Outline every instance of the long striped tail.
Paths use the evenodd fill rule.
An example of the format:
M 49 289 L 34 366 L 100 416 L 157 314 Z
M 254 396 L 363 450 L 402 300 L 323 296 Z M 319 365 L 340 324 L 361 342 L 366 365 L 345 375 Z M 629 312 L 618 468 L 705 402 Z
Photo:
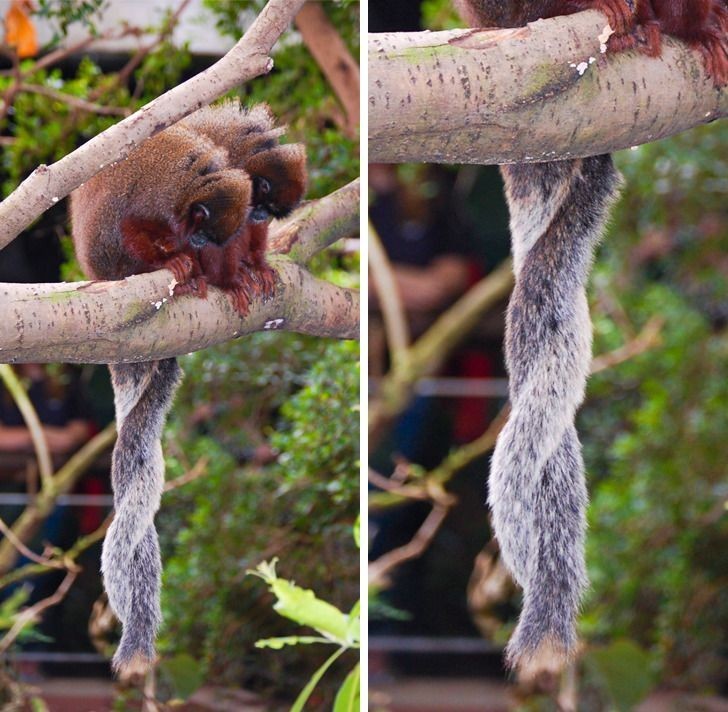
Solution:
M 559 668 L 573 652 L 576 644 L 575 622 L 587 580 L 584 559 L 585 513 L 587 498 L 581 449 L 574 425 L 575 412 L 582 401 L 591 358 L 591 328 L 585 290 L 594 250 L 621 180 L 608 155 L 578 160 L 502 167 L 510 212 L 516 282 L 508 311 L 506 335 L 506 359 L 510 380 L 511 415 L 497 442 L 491 465 L 489 499 L 496 533 L 505 562 L 524 591 L 523 611 L 506 651 L 508 665 L 525 670 L 532 665 Z
M 160 604 L 161 566 L 157 533 L 154 524 L 154 516 L 159 508 L 164 481 L 164 463 L 161 445 L 161 437 L 167 413 L 181 379 L 181 369 L 174 358 L 153 362 L 110 365 L 115 398 L 118 435 L 112 458 L 112 485 L 114 492 L 115 515 L 105 539 L 102 555 L 102 573 L 110 604 L 123 626 L 122 637 L 112 662 L 115 672 L 122 674 L 145 670 L 155 659 L 155 639 L 161 620 Z

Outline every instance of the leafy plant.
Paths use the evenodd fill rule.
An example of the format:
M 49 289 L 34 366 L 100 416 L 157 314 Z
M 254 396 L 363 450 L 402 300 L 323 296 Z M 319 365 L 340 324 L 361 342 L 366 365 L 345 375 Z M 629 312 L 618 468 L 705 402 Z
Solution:
M 247 572 L 259 577 L 266 582 L 270 591 L 276 598 L 274 609 L 278 614 L 303 626 L 314 628 L 320 635 L 289 636 L 263 639 L 256 642 L 256 647 L 263 648 L 281 649 L 285 646 L 308 645 L 320 643 L 334 645 L 338 647 L 314 673 L 291 707 L 291 712 L 300 712 L 325 673 L 347 650 L 358 649 L 360 644 L 360 602 L 356 603 L 349 614 L 344 614 L 336 607 L 316 597 L 313 591 L 296 586 L 293 582 L 280 578 L 275 571 L 277 558 L 269 562 L 263 562 L 254 570 Z M 360 670 L 358 662 L 347 675 L 335 698 L 333 712 L 354 712 L 360 709 Z

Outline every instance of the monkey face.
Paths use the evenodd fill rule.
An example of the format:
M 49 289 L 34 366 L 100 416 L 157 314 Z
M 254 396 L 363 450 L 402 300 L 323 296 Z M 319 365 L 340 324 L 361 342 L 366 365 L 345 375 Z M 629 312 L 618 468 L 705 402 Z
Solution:
M 252 176 L 253 186 L 253 212 L 257 220 L 265 220 L 270 216 L 279 218 L 288 215 L 300 201 L 305 191 L 306 181 L 305 150 L 301 144 L 286 144 L 259 151 L 248 158 L 245 162 L 245 170 Z
M 182 211 L 185 226 L 183 231 L 190 246 L 194 249 L 200 250 L 210 245 L 222 246 L 240 231 L 252 217 L 251 203 L 253 188 L 249 176 L 242 170 L 229 169 L 202 176 L 193 182 L 184 199 Z

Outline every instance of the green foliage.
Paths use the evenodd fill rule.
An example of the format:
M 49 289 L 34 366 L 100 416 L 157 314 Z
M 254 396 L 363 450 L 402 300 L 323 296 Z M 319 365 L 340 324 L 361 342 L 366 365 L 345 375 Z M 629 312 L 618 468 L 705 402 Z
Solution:
M 728 682 L 728 663 L 724 653 L 728 640 L 728 601 L 724 594 L 728 569 L 728 519 L 726 515 L 725 438 L 728 431 L 728 342 L 725 317 L 728 313 L 728 282 L 725 278 L 725 256 L 728 245 L 728 194 L 727 167 L 728 126 L 716 124 L 620 155 L 619 162 L 627 180 L 626 194 L 616 213 L 614 225 L 598 259 L 594 277 L 596 353 L 617 349 L 656 314 L 664 318 L 660 344 L 591 379 L 588 401 L 580 417 L 592 493 L 588 547 L 592 592 L 583 628 L 593 637 L 627 637 L 647 647 L 651 654 L 650 663 L 664 679 L 696 689 Z
M 341 342 L 329 345 L 326 362 L 315 363 L 308 373 L 307 385 L 282 406 L 281 413 L 287 422 L 271 436 L 271 445 L 281 453 L 276 466 L 276 477 L 281 481 L 280 492 L 295 496 L 293 515 L 317 529 L 331 523 L 345 512 L 353 519 L 358 511 L 358 501 L 351 501 L 351 493 L 357 490 L 359 478 L 358 440 L 351 436 L 359 431 L 359 393 L 358 346 L 353 342 Z M 309 473 L 319 473 L 318 477 L 310 481 Z M 338 374 L 338 378 L 332 381 L 332 373 Z
M 201 456 L 208 460 L 206 476 L 169 495 L 159 516 L 164 550 L 172 552 L 165 562 L 164 605 L 167 623 L 162 644 L 169 655 L 193 650 L 208 679 L 227 684 L 249 684 L 265 690 L 274 685 L 283 695 L 294 695 L 323 662 L 317 648 L 302 656 L 297 648 L 252 651 L 255 640 L 288 633 L 280 618 L 270 611 L 266 598 L 242 573 L 272 554 L 283 557 L 302 585 L 326 592 L 327 599 L 340 608 L 356 598 L 358 587 L 358 558 L 349 533 L 358 509 L 358 413 L 358 350 L 355 343 L 322 341 L 292 334 L 261 334 L 186 358 L 184 366 L 187 376 L 171 427 L 172 445 L 167 447 L 169 479 L 188 471 Z M 270 433 L 270 444 L 282 454 L 269 466 L 244 464 Z M 194 416 L 199 403 L 215 405 L 202 422 Z
M 337 608 L 315 596 L 313 591 L 301 588 L 292 582 L 277 576 L 275 569 L 277 558 L 271 562 L 262 562 L 255 570 L 247 572 L 263 579 L 276 599 L 274 609 L 281 615 L 301 625 L 315 629 L 322 637 L 302 636 L 290 636 L 256 641 L 256 647 L 279 649 L 286 645 L 307 645 L 315 643 L 333 644 L 338 647 L 313 674 L 293 704 L 290 712 L 300 712 L 327 671 L 346 650 L 360 648 L 360 606 L 358 601 L 347 616 Z M 359 666 L 358 662 L 347 675 L 336 695 L 333 708 L 334 712 L 346 712 L 359 709 L 360 687 Z
M 451 0 L 423 0 L 421 7 L 421 21 L 422 27 L 434 30 L 444 30 L 457 28 L 465 26 L 455 11 Z
M 592 694 L 599 694 L 604 701 L 604 709 L 613 709 L 619 712 L 631 712 L 643 700 L 653 687 L 654 681 L 650 669 L 648 653 L 632 642 L 627 640 L 616 640 L 609 645 L 590 649 L 584 656 L 583 663 L 588 672 L 589 679 L 587 684 L 592 688 Z
M 358 614 L 356 620 L 356 639 L 350 639 L 351 620 L 334 606 L 316 597 L 311 589 L 303 589 L 292 582 L 278 577 L 275 568 L 278 559 L 273 559 L 272 562 L 262 562 L 255 570 L 247 572 L 261 578 L 269 587 L 270 592 L 277 598 L 273 608 L 278 614 L 302 625 L 316 629 L 324 637 L 318 641 L 338 643 L 340 646 L 349 647 L 358 640 Z M 270 647 L 270 640 L 256 642 L 256 647 Z M 289 637 L 286 644 L 291 644 Z
M 184 653 L 173 657 L 164 659 L 159 663 L 159 688 L 169 690 L 169 700 L 184 700 L 189 698 L 202 684 L 204 680 L 201 667 L 197 661 L 189 655 Z
M 77 23 L 81 24 L 90 34 L 96 36 L 98 32 L 95 23 L 99 19 L 99 15 L 108 0 L 38 0 L 38 5 L 35 14 L 49 21 L 54 30 L 54 34 L 50 44 L 53 46 L 66 37 L 71 26 Z
M 6 598 L 0 602 L 0 634 L 4 634 L 12 628 L 17 621 L 17 615 L 25 606 L 29 598 L 31 591 L 30 587 L 23 586 L 17 588 Z M 17 637 L 15 642 L 40 641 L 48 641 L 49 639 L 36 630 L 34 621 L 28 621 L 23 628 Z

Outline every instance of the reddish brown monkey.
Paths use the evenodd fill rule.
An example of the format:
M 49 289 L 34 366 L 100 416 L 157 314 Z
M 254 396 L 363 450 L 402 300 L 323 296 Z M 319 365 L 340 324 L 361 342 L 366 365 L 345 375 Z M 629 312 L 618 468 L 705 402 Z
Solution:
M 71 218 L 77 258 L 89 277 L 97 279 L 117 279 L 162 268 L 171 270 L 176 280 L 174 295 L 193 293 L 205 298 L 209 284 L 225 290 L 239 314 L 248 314 L 251 298 L 272 296 L 275 284 L 274 273 L 264 259 L 269 216 L 286 216 L 301 200 L 306 186 L 305 150 L 301 144 L 280 145 L 278 139 L 284 129 L 276 127 L 268 107 L 261 105 L 245 111 L 235 101 L 201 110 L 143 143 L 125 160 L 104 170 L 75 191 L 71 198 Z M 154 517 L 159 505 L 164 478 L 164 466 L 160 442 L 163 424 L 182 373 L 175 358 L 152 362 L 109 365 L 114 388 L 118 436 L 112 459 L 115 516 L 103 546 L 102 569 L 110 604 L 124 626 L 122 637 L 113 661 L 114 670 L 127 674 L 145 669 L 155 658 L 154 642 L 161 617 L 159 602 L 161 566 Z

